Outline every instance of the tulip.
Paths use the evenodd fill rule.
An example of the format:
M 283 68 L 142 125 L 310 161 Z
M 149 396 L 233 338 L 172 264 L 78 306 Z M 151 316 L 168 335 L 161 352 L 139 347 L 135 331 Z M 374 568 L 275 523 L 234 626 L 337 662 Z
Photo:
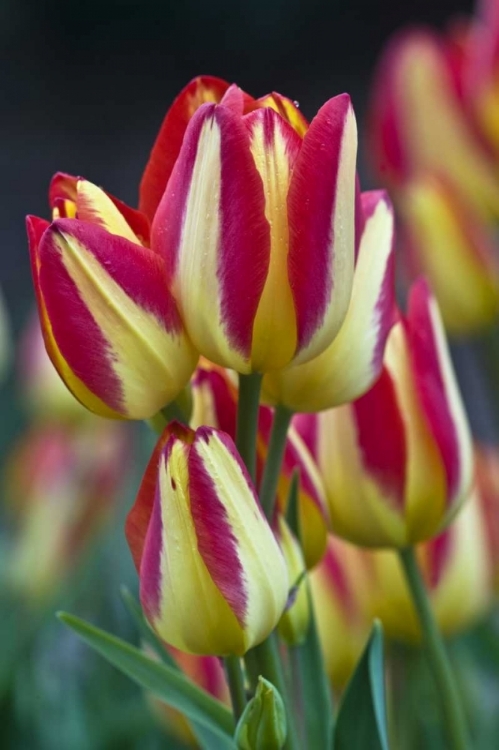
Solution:
M 252 484 L 231 439 L 225 433 L 205 426 L 194 431 L 173 422 L 162 435 L 149 464 L 135 504 L 127 519 L 127 538 L 140 578 L 140 598 L 146 617 L 163 640 L 184 651 L 201 655 L 241 655 L 265 639 L 275 627 L 284 609 L 288 594 L 288 579 L 286 565 L 278 544 L 261 510 Z
M 499 185 L 488 155 L 475 135 L 473 125 L 462 104 L 459 83 L 460 70 L 456 71 L 449 41 L 423 29 L 400 33 L 387 48 L 379 65 L 374 84 L 371 103 L 370 148 L 377 172 L 396 193 L 410 178 L 431 174 L 445 181 L 482 216 L 498 215 L 499 207 Z
M 304 442 L 295 429 L 291 427 L 288 433 L 281 472 L 277 488 L 276 509 L 281 515 L 286 513 L 293 475 L 296 470 L 299 476 L 298 503 L 298 517 L 305 561 L 308 569 L 317 564 L 325 551 L 328 523 L 324 488 L 317 467 Z M 231 373 L 225 369 L 202 360 L 192 380 L 193 412 L 191 420 L 191 427 L 195 428 L 205 425 L 222 429 L 235 440 L 238 391 L 237 382 Z M 272 410 L 262 405 L 259 410 L 259 416 L 257 440 L 257 485 L 260 484 L 267 455 L 272 423 Z
M 455 515 L 470 489 L 472 478 L 472 451 L 470 434 L 447 348 L 438 308 L 425 282 L 421 281 L 412 287 L 407 317 L 402 317 L 393 327 L 388 340 L 383 373 L 373 388 L 355 402 L 315 415 L 295 417 L 295 424 L 310 448 L 318 464 L 324 482 L 333 531 L 351 542 L 365 546 L 402 548 L 427 539 L 442 531 Z
M 480 499 L 476 491 L 468 501 L 456 521 L 439 536 L 417 548 L 418 562 L 424 578 L 432 607 L 439 629 L 446 636 L 454 635 L 470 627 L 492 607 L 492 571 L 487 542 L 485 519 L 480 506 Z M 387 636 L 410 643 L 419 643 L 421 639 L 420 624 L 405 582 L 397 555 L 390 551 L 371 552 L 372 577 L 377 583 L 365 588 L 367 616 L 381 619 Z
M 311 573 L 309 578 L 316 621 L 325 667 L 329 678 L 334 688 L 342 690 L 348 682 L 369 635 L 371 623 L 363 607 L 363 593 L 366 579 L 369 575 L 368 553 L 329 535 L 326 553 L 321 562 Z
M 337 336 L 324 352 L 307 363 L 267 373 L 263 380 L 262 390 L 264 399 L 272 405 L 281 405 L 294 412 L 314 412 L 334 407 L 359 397 L 375 382 L 381 373 L 385 343 L 394 319 L 395 297 L 393 251 L 393 210 L 386 193 L 380 191 L 364 192 L 360 197 L 361 223 L 362 227 L 353 283 L 352 294 L 347 314 Z
M 277 93 L 255 101 L 235 86 L 229 87 L 219 103 L 206 103 L 196 108 L 185 130 L 183 141 L 152 223 L 151 244 L 165 259 L 168 280 L 189 336 L 200 353 L 214 362 L 242 373 L 262 372 L 309 360 L 321 353 L 336 336 L 348 309 L 353 279 L 355 234 L 355 166 L 357 142 L 355 118 L 348 95 L 340 95 L 326 102 L 309 126 L 295 106 Z
M 287 733 L 286 713 L 282 698 L 274 685 L 260 676 L 254 697 L 249 701 L 236 727 L 235 740 L 237 750 L 281 750 L 284 746 Z
M 130 445 L 119 424 L 94 420 L 92 424 L 79 425 L 78 430 L 67 424 L 40 424 L 30 428 L 7 459 L 7 483 L 6 494 L 12 525 L 9 535 L 12 545 L 6 570 L 6 585 L 37 605 L 56 594 L 88 552 L 101 529 L 109 520 L 123 486 L 123 469 L 129 459 Z
M 328 674 L 334 687 L 340 690 L 345 686 L 361 654 L 374 618 L 381 619 L 386 636 L 406 643 L 417 644 L 421 641 L 420 625 L 397 556 L 393 551 L 372 551 L 356 547 L 331 535 L 328 540 L 326 555 L 310 575 L 310 582 L 320 641 Z M 486 543 L 487 527 L 478 493 L 474 492 L 454 523 L 439 536 L 417 547 L 417 556 L 426 584 L 432 608 L 439 628 L 445 636 L 450 637 L 471 627 L 492 606 L 491 562 Z
M 485 520 L 485 526 L 488 554 L 493 573 L 494 591 L 499 592 L 499 454 L 497 445 L 475 444 L 475 452 L 476 486 L 481 505 L 481 510 Z
M 427 275 L 439 303 L 445 327 L 449 334 L 460 335 L 469 334 L 493 322 L 499 311 L 499 265 L 496 258 L 496 244 L 492 228 L 483 223 L 471 205 L 460 200 L 459 195 L 435 178 L 427 177 L 411 181 L 401 195 L 400 204 L 408 245 L 406 249 L 412 254 L 411 263 Z
M 50 197 L 55 219 L 51 224 L 37 217 L 28 217 L 27 224 L 34 282 L 45 345 L 52 361 L 63 381 L 76 398 L 91 411 L 106 417 L 137 419 L 150 418 L 175 398 L 186 384 L 195 366 L 197 355 L 185 333 L 174 301 L 168 288 L 164 264 L 158 255 L 146 246 L 148 227 L 146 219 L 88 181 L 57 174 L 51 184 Z

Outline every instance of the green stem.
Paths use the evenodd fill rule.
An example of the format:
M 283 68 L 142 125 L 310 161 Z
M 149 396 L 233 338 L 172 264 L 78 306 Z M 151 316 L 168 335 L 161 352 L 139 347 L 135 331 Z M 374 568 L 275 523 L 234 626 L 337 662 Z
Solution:
M 244 679 L 241 664 L 239 657 L 231 656 L 224 659 L 227 677 L 235 721 L 237 722 L 242 714 L 246 705 L 246 695 L 244 683 Z
M 288 650 L 291 684 L 292 702 L 294 715 L 301 747 L 305 745 L 306 734 L 305 729 L 305 710 L 302 667 L 298 651 L 296 647 L 290 647 Z
M 284 674 L 282 662 L 279 655 L 275 633 L 273 633 L 265 641 L 254 648 L 250 653 L 250 664 L 254 658 L 258 667 L 258 673 L 267 679 L 276 687 L 280 694 L 286 707 L 287 729 L 287 735 L 283 750 L 299 750 L 298 736 L 296 730 L 292 707 L 288 690 Z M 251 670 L 254 671 L 254 664 Z
M 418 565 L 413 547 L 408 547 L 399 551 L 399 557 L 420 622 L 426 653 L 433 676 L 442 704 L 448 736 L 453 750 L 470 750 L 471 746 L 464 718 L 464 712 L 443 640 L 438 628 Z
M 293 412 L 282 406 L 278 406 L 275 411 L 268 451 L 266 462 L 260 488 L 260 501 L 263 509 L 268 520 L 272 521 L 274 510 L 276 493 L 285 449 L 288 430 Z
M 256 473 L 256 442 L 258 426 L 259 403 L 262 375 L 257 373 L 246 375 L 239 374 L 239 392 L 236 433 L 236 445 L 251 477 L 254 481 Z

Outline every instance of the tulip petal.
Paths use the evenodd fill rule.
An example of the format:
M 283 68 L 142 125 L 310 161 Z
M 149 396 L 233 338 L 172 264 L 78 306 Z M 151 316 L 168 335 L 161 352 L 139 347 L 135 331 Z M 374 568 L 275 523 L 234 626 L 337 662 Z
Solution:
M 262 182 L 251 155 L 249 136 L 243 121 L 230 108 L 204 104 L 193 117 L 186 132 L 182 148 L 154 221 L 152 231 L 152 244 L 164 257 L 171 286 L 189 335 L 198 350 L 214 362 L 245 372 L 251 371 L 250 357 L 253 322 L 266 278 L 270 254 L 270 230 L 265 215 L 265 203 Z
M 464 409 L 450 359 L 441 318 L 436 303 L 425 281 L 421 281 L 413 286 L 409 302 L 407 333 L 410 343 L 417 391 L 433 435 L 441 453 L 447 481 L 447 497 L 449 505 L 457 504 L 469 491 L 471 486 L 473 461 L 470 434 Z
M 180 150 L 185 131 L 190 120 L 198 108 L 203 104 L 209 102 L 219 103 L 230 85 L 221 79 L 209 76 L 199 76 L 191 81 L 176 98 L 164 119 L 152 150 L 140 184 L 139 197 L 139 209 L 152 221 L 157 208 L 161 200 Z
M 297 315 L 298 341 L 296 363 L 304 362 L 321 353 L 334 338 L 346 314 L 350 297 L 353 278 L 355 242 L 355 168 L 357 148 L 357 130 L 351 102 L 346 94 L 330 100 L 319 110 L 304 138 L 300 153 L 296 161 L 289 189 L 288 204 L 290 246 L 288 263 L 289 277 Z
M 114 411 L 128 418 L 149 418 L 176 396 L 188 379 L 195 365 L 196 356 L 188 342 L 183 338 L 180 320 L 172 297 L 168 295 L 164 270 L 160 258 L 150 251 L 99 228 L 77 220 L 60 220 L 53 223 L 43 236 L 39 251 L 40 263 L 39 283 L 56 347 L 72 372 L 94 394 Z M 86 393 L 80 392 L 77 380 L 58 370 L 69 387 L 88 408 L 93 408 L 85 399 Z
M 296 103 L 276 92 L 272 93 L 258 99 L 257 102 L 260 107 L 273 109 L 290 125 L 302 139 L 309 127 L 307 120 L 300 111 Z
M 265 195 L 265 215 L 270 228 L 270 259 L 267 277 L 254 322 L 252 348 L 252 367 L 256 372 L 283 367 L 291 361 L 296 348 L 296 318 L 293 298 L 290 287 L 286 282 L 289 244 L 287 205 L 288 188 L 295 161 L 301 147 L 301 140 L 294 130 L 273 109 L 258 109 L 245 117 L 245 122 L 250 134 L 251 152 L 262 181 Z
M 113 234 L 123 237 L 131 242 L 140 245 L 140 241 L 116 206 L 103 190 L 87 180 L 79 179 L 77 183 L 77 196 L 76 200 L 77 214 L 77 218 L 82 221 L 86 221 L 94 225 L 102 228 Z
M 347 315 L 337 336 L 324 352 L 309 362 L 266 374 L 263 383 L 263 394 L 270 403 L 278 403 L 298 412 L 312 412 L 334 407 L 357 398 L 373 384 L 381 372 L 384 349 L 388 334 L 394 321 L 395 299 L 394 295 L 393 210 L 385 193 L 380 191 L 362 194 L 363 215 L 365 222 L 355 272 L 351 299 Z

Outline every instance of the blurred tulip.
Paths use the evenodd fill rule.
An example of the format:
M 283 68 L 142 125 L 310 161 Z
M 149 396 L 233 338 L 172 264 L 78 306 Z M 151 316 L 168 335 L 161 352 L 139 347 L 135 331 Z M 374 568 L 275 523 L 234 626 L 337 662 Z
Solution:
M 462 105 L 448 41 L 425 29 L 416 29 L 401 33 L 387 46 L 377 71 L 372 92 L 370 132 L 370 150 L 378 175 L 396 192 L 411 178 L 429 174 L 444 180 L 482 216 L 499 213 L 499 183 L 487 154 L 474 134 L 473 125 Z
M 168 650 L 186 676 L 193 680 L 195 684 L 226 705 L 230 707 L 230 695 L 221 661 L 215 656 L 198 656 L 180 651 L 168 646 Z M 200 747 L 190 723 L 186 716 L 179 711 L 172 708 L 151 694 L 148 694 L 155 714 L 164 725 L 172 734 L 190 747 L 196 748 Z
M 286 513 L 293 474 L 297 471 L 300 479 L 298 493 L 298 517 L 305 561 L 308 568 L 313 567 L 321 558 L 324 552 L 326 543 L 328 523 L 324 488 L 317 468 L 304 442 L 295 429 L 291 427 L 288 434 L 281 473 L 277 489 L 276 508 L 281 515 Z M 192 380 L 193 409 L 191 427 L 195 428 L 205 425 L 221 429 L 235 439 L 238 391 L 236 378 L 227 370 L 202 360 Z M 272 425 L 272 410 L 262 405 L 259 412 L 259 426 L 257 438 L 257 487 L 260 482 L 265 464 Z
M 309 575 L 321 644 L 329 676 L 334 686 L 339 690 L 345 686 L 362 651 L 374 618 L 379 618 L 388 637 L 412 644 L 419 643 L 421 637 L 419 623 L 396 552 L 390 551 L 369 551 L 330 536 L 326 554 L 319 566 Z M 445 636 L 452 636 L 472 626 L 492 606 L 491 566 L 486 543 L 486 525 L 478 494 L 473 493 L 459 517 L 443 534 L 417 547 L 417 555 L 438 625 Z
M 175 398 L 187 382 L 195 366 L 197 355 L 185 334 L 174 300 L 168 288 L 165 267 L 159 256 L 147 247 L 148 224 L 146 218 L 86 180 L 59 174 L 52 179 L 50 199 L 55 219 L 51 224 L 37 217 L 28 217 L 27 224 L 34 282 L 45 345 L 52 361 L 69 390 L 87 408 L 102 416 L 119 418 L 144 419 L 151 417 Z
M 305 639 L 309 625 L 310 617 L 309 604 L 307 592 L 303 579 L 306 568 L 302 550 L 298 541 L 282 516 L 278 516 L 276 534 L 288 568 L 289 581 L 292 588 L 287 607 L 278 624 L 278 633 L 288 646 L 298 645 Z
M 405 229 L 412 264 L 426 275 L 438 300 L 445 326 L 450 334 L 469 334 L 491 323 L 496 317 L 499 310 L 499 265 L 496 255 L 496 242 L 492 228 L 483 223 L 471 205 L 465 203 L 442 182 L 434 178 L 427 177 L 411 181 L 400 197 L 401 214 L 405 222 Z
M 128 541 L 140 578 L 140 597 L 146 616 L 160 636 L 168 643 L 187 652 L 208 655 L 241 655 L 265 639 L 278 623 L 289 595 L 286 565 L 278 544 L 261 510 L 255 491 L 232 441 L 225 433 L 206 427 L 194 431 L 172 422 L 161 436 L 147 469 L 136 502 L 127 519 L 126 531 Z
M 0 385 L 2 382 L 6 374 L 10 362 L 11 352 L 11 348 L 10 327 L 8 321 L 7 312 L 4 301 L 3 295 L 0 289 Z
M 389 336 L 383 373 L 371 390 L 353 403 L 315 415 L 300 415 L 293 420 L 317 461 L 324 482 L 333 531 L 351 542 L 370 547 L 404 547 L 427 539 L 442 531 L 455 515 L 470 489 L 472 478 L 472 449 L 468 425 L 454 375 L 437 306 L 423 280 L 412 288 L 407 316 L 396 323 Z
M 393 250 L 394 239 L 393 210 L 386 193 L 378 190 L 361 194 L 359 209 L 362 213 L 361 221 L 362 229 L 355 267 L 352 294 L 347 314 L 337 336 L 324 352 L 305 364 L 290 367 L 265 374 L 262 387 L 264 400 L 274 405 L 278 404 L 297 412 L 312 412 L 334 407 L 352 400 L 363 394 L 378 378 L 382 368 L 385 343 L 394 319 L 395 296 Z
M 36 603 L 56 594 L 60 586 L 67 581 L 91 546 L 98 532 L 111 515 L 123 485 L 123 468 L 129 460 L 130 444 L 120 425 L 94 420 L 91 429 L 74 429 L 69 425 L 41 424 L 30 429 L 22 438 L 7 461 L 7 486 L 6 495 L 12 524 L 9 533 L 9 563 L 5 572 L 7 586 Z
M 152 222 L 152 247 L 164 257 L 169 282 L 188 333 L 196 348 L 212 361 L 242 373 L 266 371 L 309 360 L 326 349 L 337 334 L 347 312 L 353 280 L 355 233 L 355 170 L 357 139 L 355 119 L 349 97 L 341 94 L 325 103 L 309 126 L 294 104 L 277 93 L 254 100 L 233 84 L 221 96 L 224 82 L 212 83 L 191 83 L 195 93 L 182 93 L 166 119 L 159 140 L 166 147 L 168 132 L 176 131 L 167 157 L 169 178 L 158 180 L 166 187 Z M 161 160 L 161 145 L 156 144 L 152 158 L 157 166 Z M 191 114 L 175 161 L 181 131 Z
M 476 489 L 481 503 L 482 513 L 484 517 L 488 554 L 491 562 L 495 591 L 499 594 L 499 450 L 497 446 L 488 445 L 477 443 L 475 447 Z

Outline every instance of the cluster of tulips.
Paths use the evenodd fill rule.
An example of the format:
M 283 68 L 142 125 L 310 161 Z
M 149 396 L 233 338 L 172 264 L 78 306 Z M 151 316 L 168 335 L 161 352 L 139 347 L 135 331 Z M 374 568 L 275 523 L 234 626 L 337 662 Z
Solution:
M 376 619 L 390 638 L 425 644 L 437 685 L 450 745 L 458 750 L 471 747 L 457 689 L 439 631 L 448 635 L 463 629 L 491 608 L 499 563 L 499 457 L 492 447 L 473 444 L 443 329 L 466 334 L 494 321 L 499 305 L 499 278 L 492 255 L 493 211 L 499 207 L 499 183 L 489 156 L 498 145 L 496 62 L 490 46 L 497 43 L 499 18 L 493 2 L 484 4 L 495 25 L 480 17 L 440 39 L 426 30 L 407 33 L 393 43 L 379 69 L 373 97 L 370 138 L 380 177 L 393 190 L 402 225 L 401 254 L 408 269 L 426 275 L 411 281 L 404 312 L 396 303 L 394 210 L 384 190 L 362 192 L 356 169 L 357 129 L 351 102 L 346 94 L 328 100 L 309 124 L 294 102 L 275 92 L 256 100 L 236 86 L 205 75 L 187 84 L 166 115 L 141 181 L 139 207 L 133 209 L 84 178 L 57 173 L 49 186 L 52 221 L 30 216 L 27 225 L 36 297 L 46 350 L 67 388 L 90 412 L 116 420 L 147 420 L 160 434 L 126 524 L 126 536 L 139 578 L 144 626 L 166 660 L 161 675 L 184 674 L 170 693 L 117 661 L 94 628 L 66 619 L 85 639 L 169 704 L 167 719 L 189 741 L 208 748 L 355 748 L 376 747 L 388 748 L 383 689 L 362 678 L 363 650 L 372 664 L 380 629 L 368 638 Z M 382 708 L 348 720 L 349 706 L 361 690 L 372 690 L 371 703 Z M 344 696 L 338 713 L 332 712 L 330 688 Z

